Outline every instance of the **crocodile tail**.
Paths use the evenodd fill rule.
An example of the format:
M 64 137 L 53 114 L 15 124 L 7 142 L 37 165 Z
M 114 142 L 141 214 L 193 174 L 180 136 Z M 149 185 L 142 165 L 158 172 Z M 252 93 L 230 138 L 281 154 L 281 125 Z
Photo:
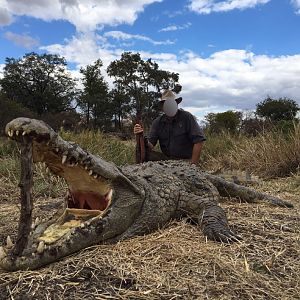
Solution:
M 239 185 L 235 183 L 227 181 L 221 177 L 206 173 L 204 175 L 208 180 L 212 182 L 215 187 L 217 188 L 221 196 L 226 197 L 236 197 L 246 202 L 253 203 L 260 201 L 268 203 L 277 206 L 291 208 L 295 207 L 291 203 L 281 199 L 255 190 L 249 187 Z

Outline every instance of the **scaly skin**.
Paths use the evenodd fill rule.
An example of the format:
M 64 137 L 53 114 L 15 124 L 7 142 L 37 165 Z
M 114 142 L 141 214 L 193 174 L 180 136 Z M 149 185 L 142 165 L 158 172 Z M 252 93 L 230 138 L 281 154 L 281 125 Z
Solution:
M 33 162 L 44 162 L 52 173 L 65 178 L 69 188 L 69 194 L 66 200 L 67 206 L 75 208 L 71 213 L 84 212 L 88 211 L 94 215 L 81 219 L 79 224 L 68 230 L 57 239 L 51 242 L 44 240 L 45 231 L 50 225 L 65 224 L 66 218 L 62 223 L 62 214 L 57 214 L 49 220 L 40 224 L 34 224 L 26 246 L 21 254 L 15 255 L 14 248 L 10 251 L 2 247 L 0 251 L 0 267 L 12 271 L 20 269 L 34 269 L 56 261 L 63 257 L 92 245 L 103 242 L 114 242 L 154 231 L 174 218 L 187 216 L 197 221 L 208 239 L 228 243 L 240 240 L 238 236 L 230 230 L 224 210 L 218 204 L 219 196 L 219 190 L 225 195 L 233 197 L 237 196 L 251 202 L 258 199 L 282 206 L 292 206 L 281 200 L 226 181 L 220 178 L 201 171 L 195 166 L 187 162 L 179 161 L 150 162 L 139 165 L 126 166 L 120 169 L 112 163 L 108 162 L 81 149 L 78 145 L 65 141 L 45 123 L 38 120 L 23 118 L 17 118 L 6 125 L 6 135 L 20 143 L 32 143 Z

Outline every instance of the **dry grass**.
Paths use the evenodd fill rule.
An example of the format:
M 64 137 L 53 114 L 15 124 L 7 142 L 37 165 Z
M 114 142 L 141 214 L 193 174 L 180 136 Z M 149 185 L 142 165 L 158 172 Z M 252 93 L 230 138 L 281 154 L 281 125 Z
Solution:
M 217 169 L 246 170 L 265 178 L 281 177 L 288 176 L 298 171 L 300 167 L 300 125 L 295 125 L 294 131 L 290 134 L 286 134 L 279 132 L 267 132 L 259 136 L 251 138 L 247 138 L 242 136 L 231 137 L 226 134 L 214 137 L 206 149 L 207 151 L 204 163 L 205 168 L 210 169 Z M 214 141 L 219 139 L 218 144 Z
M 300 299 L 300 214 L 300 176 L 295 176 L 263 182 L 254 187 L 281 197 L 295 204 L 295 209 L 276 208 L 261 204 L 244 204 L 231 199 L 221 203 L 228 215 L 232 228 L 244 238 L 242 244 L 224 245 L 206 241 L 198 228 L 183 220 L 179 222 L 172 222 L 160 230 L 146 236 L 138 237 L 113 245 L 100 245 L 92 247 L 39 270 L 8 273 L 0 270 L 0 299 L 167 299 Z M 4 244 L 8 234 L 15 240 L 19 216 L 18 191 L 18 163 L 15 148 L 5 144 L 0 149 L 0 218 L 0 244 Z M 206 160 L 212 166 L 222 165 L 242 169 L 243 163 L 247 167 L 251 166 L 247 156 L 251 157 L 251 162 L 256 171 L 264 158 L 258 154 L 266 151 L 264 169 L 276 158 L 278 164 L 285 156 L 276 156 L 273 144 L 271 135 L 267 140 L 256 140 L 257 145 L 253 146 L 249 140 L 248 145 L 243 137 L 237 141 L 239 146 L 233 140 L 211 141 L 210 151 L 214 156 L 207 155 Z M 78 135 L 63 133 L 66 139 L 73 140 L 93 152 L 120 165 L 133 161 L 134 153 L 134 144 L 121 142 L 117 140 L 109 140 L 99 133 L 85 133 Z M 41 166 L 36 167 L 34 193 L 36 197 L 34 215 L 44 217 L 55 211 L 62 203 L 65 186 L 63 181 L 45 173 Z M 296 138 L 300 139 L 300 131 L 293 139 L 277 144 L 284 149 L 295 150 L 290 159 L 294 161 L 300 151 Z M 227 145 L 224 163 L 220 158 L 222 143 Z M 264 142 L 260 150 L 258 144 Z M 216 158 L 212 164 L 212 157 Z
M 197 227 L 183 220 L 179 222 L 172 222 L 160 230 L 149 235 L 132 239 L 112 245 L 97 245 L 37 271 L 23 271 L 12 273 L 0 271 L 0 299 L 7 299 L 300 299 L 300 245 L 299 200 L 300 192 L 298 176 L 290 179 L 275 180 L 263 183 L 259 188 L 281 196 L 295 204 L 297 208 L 292 210 L 261 205 L 238 203 L 234 199 L 221 203 L 229 215 L 230 224 L 244 239 L 242 243 L 229 246 L 206 241 Z M 1 209 L 0 216 L 0 241 L 4 242 L 7 235 L 15 236 L 18 218 L 17 192 L 1 177 L 2 192 L 0 198 Z M 39 198 L 36 204 L 35 215 L 45 216 L 62 202 L 62 199 Z
M 118 165 L 123 165 L 127 164 L 134 163 L 135 159 L 135 143 L 131 141 L 122 141 L 115 137 L 105 135 L 99 131 L 94 132 L 92 131 L 83 131 L 83 132 L 75 134 L 71 132 L 63 132 L 62 137 L 67 140 L 75 142 L 83 147 L 90 152 L 96 155 L 100 155 L 102 157 L 106 160 L 111 161 Z

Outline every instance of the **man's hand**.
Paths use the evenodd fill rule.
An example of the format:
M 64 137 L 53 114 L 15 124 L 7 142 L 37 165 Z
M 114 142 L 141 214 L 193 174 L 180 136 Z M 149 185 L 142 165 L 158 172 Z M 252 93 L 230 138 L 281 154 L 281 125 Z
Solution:
M 142 126 L 139 124 L 135 124 L 134 128 L 134 132 L 135 136 L 137 134 L 143 133 L 143 131 L 144 131 Z

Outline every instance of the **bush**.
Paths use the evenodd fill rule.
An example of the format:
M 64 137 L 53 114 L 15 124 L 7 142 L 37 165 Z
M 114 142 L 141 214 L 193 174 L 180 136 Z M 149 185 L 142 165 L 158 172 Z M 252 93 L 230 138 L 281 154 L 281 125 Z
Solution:
M 28 109 L 23 106 L 19 103 L 9 100 L 3 95 L 0 94 L 0 135 L 4 135 L 4 132 L 6 124 L 13 119 L 19 117 L 25 117 L 34 118 L 35 114 Z
M 81 119 L 79 114 L 74 110 L 71 110 L 67 111 L 63 111 L 58 113 L 52 114 L 54 113 L 49 113 L 41 116 L 40 118 L 48 124 L 56 131 L 60 130 L 62 128 L 65 130 L 69 131 L 76 130 Z

